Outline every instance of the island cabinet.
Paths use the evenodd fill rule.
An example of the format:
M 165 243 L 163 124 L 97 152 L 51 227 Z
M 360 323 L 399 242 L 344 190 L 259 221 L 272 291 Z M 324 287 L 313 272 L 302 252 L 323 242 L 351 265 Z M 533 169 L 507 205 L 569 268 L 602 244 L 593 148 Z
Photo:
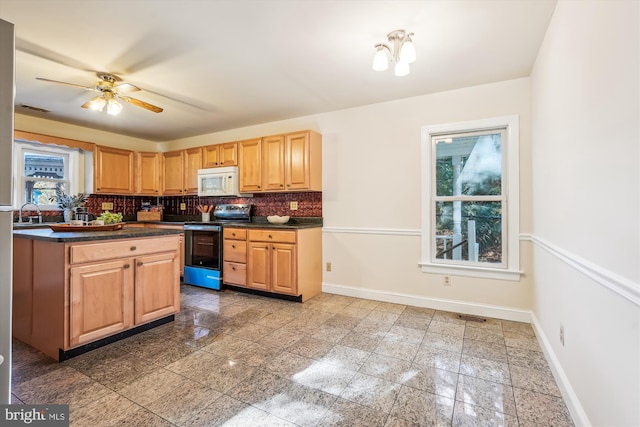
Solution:
M 296 297 L 301 301 L 305 301 L 321 292 L 322 273 L 321 264 L 322 255 L 321 228 L 311 228 L 294 230 L 262 229 L 248 229 L 247 242 L 246 287 L 252 289 Z
M 180 282 L 179 271 L 180 235 L 173 235 L 104 241 L 58 242 L 14 238 L 14 266 L 21 268 L 14 270 L 14 300 L 17 304 L 14 313 L 14 336 L 42 351 L 56 360 L 63 360 L 78 347 L 100 340 L 172 315 L 180 310 Z
M 94 189 L 95 193 L 108 194 L 133 194 L 135 181 L 134 172 L 134 151 L 96 145 L 94 149 Z
M 203 147 L 203 168 L 212 168 L 228 166 L 238 166 L 238 142 L 231 142 L 229 143 L 217 144 Z
M 223 283 L 230 284 L 237 286 L 246 286 L 247 241 L 246 243 L 247 229 L 231 228 L 224 227 L 223 230 Z

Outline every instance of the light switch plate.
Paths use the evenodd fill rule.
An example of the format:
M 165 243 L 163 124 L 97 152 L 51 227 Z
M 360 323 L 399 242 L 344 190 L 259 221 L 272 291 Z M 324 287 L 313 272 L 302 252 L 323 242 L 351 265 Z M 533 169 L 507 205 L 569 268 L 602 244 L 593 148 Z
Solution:
M 290 210 L 297 210 L 298 208 L 298 202 L 296 201 L 291 201 L 290 204 Z
M 186 211 L 186 204 L 184 203 L 180 203 L 180 210 L 184 211 L 185 209 Z
M 112 211 L 113 209 L 113 203 L 107 202 L 103 202 L 101 206 L 102 210 L 105 211 Z

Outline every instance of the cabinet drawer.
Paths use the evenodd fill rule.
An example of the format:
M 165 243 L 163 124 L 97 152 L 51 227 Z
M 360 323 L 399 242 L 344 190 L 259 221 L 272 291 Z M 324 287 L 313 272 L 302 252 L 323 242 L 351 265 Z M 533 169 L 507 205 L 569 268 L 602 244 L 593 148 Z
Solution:
M 74 264 L 118 258 L 129 257 L 145 254 L 169 251 L 179 251 L 180 247 L 179 235 L 173 237 L 169 237 L 146 239 L 132 239 L 106 242 L 102 241 L 96 243 L 72 245 L 70 248 L 70 263 Z
M 285 243 L 296 243 L 296 231 L 282 231 L 263 229 L 257 229 L 255 230 L 249 230 L 249 240 L 252 241 L 280 242 Z
M 226 239 L 233 239 L 246 240 L 247 234 L 247 230 L 245 229 L 231 228 L 223 228 L 223 237 Z
M 223 253 L 224 261 L 228 261 L 246 263 L 246 241 L 243 241 L 226 239 L 225 238 L 223 246 Z
M 224 262 L 223 265 L 223 282 L 226 283 L 243 286 L 246 286 L 246 264 L 242 263 Z

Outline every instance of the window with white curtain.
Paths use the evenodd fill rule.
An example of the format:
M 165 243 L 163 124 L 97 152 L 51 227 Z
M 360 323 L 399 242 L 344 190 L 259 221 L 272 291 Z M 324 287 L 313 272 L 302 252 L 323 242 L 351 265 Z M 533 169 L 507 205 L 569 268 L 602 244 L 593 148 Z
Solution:
M 424 272 L 517 280 L 519 276 L 518 162 L 519 144 L 518 116 L 424 127 L 422 141 L 423 179 L 422 224 L 422 255 L 421 264 Z

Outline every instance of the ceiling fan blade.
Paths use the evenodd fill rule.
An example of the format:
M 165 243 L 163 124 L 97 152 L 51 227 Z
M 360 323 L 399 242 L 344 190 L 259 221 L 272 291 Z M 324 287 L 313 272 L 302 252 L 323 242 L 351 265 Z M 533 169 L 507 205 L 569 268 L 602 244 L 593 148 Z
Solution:
M 158 107 L 140 100 L 133 98 L 125 96 L 117 96 L 124 101 L 132 104 L 146 109 L 156 113 L 159 113 L 163 111 L 163 108 Z
M 140 91 L 141 89 L 134 85 L 129 83 L 125 83 L 114 86 L 117 91 L 122 93 L 127 92 L 131 92 Z
M 49 82 L 66 85 L 83 89 L 92 91 L 96 91 L 95 87 L 89 87 L 72 83 L 70 83 L 54 80 L 44 78 L 36 77 L 37 81 L 38 80 Z

